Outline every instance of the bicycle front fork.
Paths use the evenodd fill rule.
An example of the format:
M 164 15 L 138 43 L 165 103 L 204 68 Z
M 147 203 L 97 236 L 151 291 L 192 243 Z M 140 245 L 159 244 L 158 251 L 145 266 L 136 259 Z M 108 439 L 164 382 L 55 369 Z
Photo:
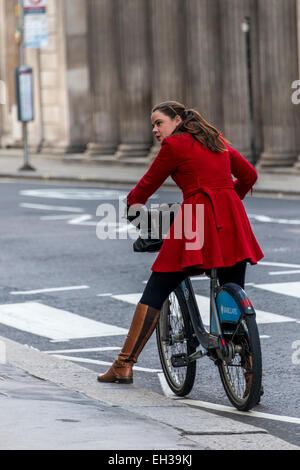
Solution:
M 218 313 L 216 303 L 216 293 L 218 286 L 217 273 L 217 269 L 213 268 L 211 271 L 210 294 L 210 327 L 213 319 L 216 331 L 216 334 L 218 338 L 218 342 L 219 348 L 223 357 L 228 357 L 228 349 L 222 331 Z

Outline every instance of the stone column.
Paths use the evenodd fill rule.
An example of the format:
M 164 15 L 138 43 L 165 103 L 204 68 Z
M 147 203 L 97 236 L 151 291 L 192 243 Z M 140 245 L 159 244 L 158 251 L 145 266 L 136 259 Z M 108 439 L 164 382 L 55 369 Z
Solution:
M 85 149 L 90 139 L 91 131 L 91 119 L 89 93 L 88 43 L 87 38 L 88 32 L 87 9 L 88 0 L 63 0 L 65 19 L 66 47 L 66 62 L 67 68 L 66 72 L 69 113 L 69 146 L 67 150 L 69 152 L 81 151 Z
M 297 80 L 300 80 L 300 0 L 297 0 L 297 32 L 298 56 L 298 75 Z M 299 153 L 298 158 L 295 167 L 296 171 L 300 171 L 300 155 Z M 299 114 L 300 112 L 300 103 L 296 104 L 293 105 L 297 106 L 298 112 Z M 299 101 L 299 86 L 298 88 L 297 98 Z M 300 144 L 298 141 L 299 145 L 299 151 L 300 149 Z
M 117 4 L 116 0 L 89 0 L 88 5 L 89 13 L 88 17 L 89 21 L 89 59 L 90 81 L 92 124 L 92 140 L 88 145 L 88 149 L 87 153 L 90 155 L 97 155 L 97 159 L 105 158 L 106 155 L 113 155 L 116 151 L 118 144 L 119 132 L 118 106 L 120 97 L 119 94 L 119 81 L 117 49 L 118 36 L 117 33 L 118 26 L 117 21 Z
M 44 153 L 63 153 L 69 145 L 69 130 L 68 103 L 67 94 L 66 71 L 65 36 L 64 12 L 63 10 L 64 4 L 58 0 L 48 0 L 47 5 L 47 13 L 49 38 L 47 48 L 40 50 L 40 72 L 41 94 L 41 112 L 43 128 L 43 137 L 42 147 Z
M 173 100 L 185 103 L 186 74 L 185 45 L 185 3 L 181 0 L 152 0 L 151 3 L 152 11 L 151 11 L 153 63 L 152 75 L 153 79 L 152 84 L 152 106 L 162 101 Z M 149 154 L 150 159 L 156 156 L 161 147 L 155 142 Z M 149 125 L 151 125 L 150 120 L 149 116 Z
M 251 97 L 248 79 L 250 74 L 252 81 L 251 91 L 254 93 L 251 102 L 255 113 L 255 123 L 259 118 L 257 106 L 257 95 L 255 91 L 257 88 L 257 80 L 258 76 L 257 63 L 255 59 L 257 55 L 255 47 L 256 41 L 256 0 L 222 0 L 220 3 L 220 15 L 222 19 L 221 31 L 222 39 L 223 100 L 224 134 L 231 142 L 234 147 L 249 161 L 253 164 L 256 159 L 254 153 L 251 149 L 251 120 L 250 105 L 249 98 Z M 246 34 L 242 31 L 242 27 L 245 17 L 250 17 L 251 53 L 251 75 L 249 72 L 247 61 L 247 53 Z M 258 147 L 259 142 L 255 141 Z
M 292 103 L 291 96 L 291 85 L 298 75 L 297 48 L 296 0 L 258 0 L 260 47 L 260 57 L 262 100 L 262 125 L 264 149 L 259 161 L 259 167 L 280 166 L 292 166 L 298 156 L 299 143 L 299 108 Z
M 0 104 L 0 147 L 4 146 L 5 135 L 8 131 L 7 126 L 7 120 L 6 116 L 7 112 L 7 103 L 8 99 L 7 92 L 8 92 L 6 82 L 6 51 L 5 30 L 5 26 L 7 19 L 5 13 L 5 7 L 4 0 L 0 0 L 0 81 L 1 79 L 0 88 Z
M 14 8 L 14 3 L 6 0 L 0 0 L 0 79 L 2 82 L 1 94 L 5 94 L 5 103 L 0 105 L 1 121 L 1 130 L 0 134 L 2 147 L 12 147 L 16 146 L 20 147 L 22 144 L 22 127 L 17 118 L 17 111 L 15 87 L 15 70 L 19 65 L 19 47 L 16 43 L 14 37 L 15 27 L 17 26 L 18 20 L 15 15 Z
M 219 0 L 186 0 L 186 16 L 187 44 L 186 48 L 189 74 L 187 82 L 188 88 L 188 106 L 195 108 L 199 111 L 202 116 L 218 129 L 223 130 L 222 80 L 223 73 L 222 62 L 220 24 L 220 17 Z
M 131 159 L 146 158 L 152 141 L 151 128 L 149 121 L 149 116 L 151 108 L 151 81 L 153 72 L 150 62 L 151 58 L 149 10 L 151 5 L 148 0 L 118 0 L 118 7 L 120 18 L 120 51 L 121 55 L 120 66 L 121 70 L 120 129 L 121 142 L 116 153 L 116 158 L 131 161 Z

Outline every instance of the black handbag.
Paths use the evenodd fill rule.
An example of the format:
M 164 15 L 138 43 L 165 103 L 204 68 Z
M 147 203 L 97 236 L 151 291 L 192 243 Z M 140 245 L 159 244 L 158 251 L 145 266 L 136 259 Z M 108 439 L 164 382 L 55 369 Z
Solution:
M 158 252 L 162 246 L 163 240 L 160 239 L 142 238 L 139 236 L 135 241 L 133 244 L 133 251 L 136 252 Z
M 148 210 L 145 219 L 147 222 L 146 227 L 141 227 L 140 224 L 136 227 L 140 229 L 140 234 L 133 244 L 133 250 L 136 252 L 158 252 L 163 244 L 164 237 L 168 232 L 174 220 L 176 214 L 179 209 L 180 205 L 179 203 L 173 203 L 169 204 L 161 204 L 156 208 Z

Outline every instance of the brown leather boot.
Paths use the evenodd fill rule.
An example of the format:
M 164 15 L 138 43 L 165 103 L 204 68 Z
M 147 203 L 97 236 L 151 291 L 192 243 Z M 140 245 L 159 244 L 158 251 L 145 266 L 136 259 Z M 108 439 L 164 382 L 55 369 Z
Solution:
M 133 382 L 133 377 L 132 368 L 143 348 L 152 334 L 159 318 L 160 311 L 142 303 L 138 303 L 136 308 L 128 334 L 123 347 L 117 359 L 106 373 L 98 376 L 97 380 L 101 382 L 115 382 L 128 384 Z

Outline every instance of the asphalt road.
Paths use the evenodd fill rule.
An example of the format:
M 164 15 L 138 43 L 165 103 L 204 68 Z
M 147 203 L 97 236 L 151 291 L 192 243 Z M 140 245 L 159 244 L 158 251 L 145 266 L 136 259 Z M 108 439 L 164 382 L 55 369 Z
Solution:
M 113 208 L 118 212 L 119 198 L 127 194 L 129 189 L 108 189 L 83 185 L 24 183 L 26 182 L 0 182 L 1 205 L 0 256 L 2 268 L 0 274 L 0 335 L 7 337 L 51 354 L 60 354 L 93 370 L 97 373 L 105 371 L 122 346 L 136 304 L 148 278 L 156 254 L 137 254 L 132 251 L 132 239 L 125 238 L 126 224 L 114 225 Z M 266 256 L 257 266 L 249 267 L 246 280 L 246 289 L 256 309 L 263 354 L 264 382 L 265 393 L 259 406 L 251 414 L 235 414 L 222 387 L 217 368 L 207 359 L 198 360 L 196 382 L 189 397 L 195 405 L 265 428 L 272 434 L 299 446 L 300 440 L 300 386 L 300 311 L 299 307 L 300 289 L 300 227 L 299 200 L 247 197 L 244 203 L 255 234 Z M 154 334 L 140 357 L 134 376 L 136 385 L 163 394 L 170 393 L 164 382 Z M 99 225 L 101 208 L 111 211 L 110 237 L 100 240 L 98 235 L 103 233 L 103 226 Z M 180 194 L 160 190 L 150 203 L 181 201 Z M 208 296 L 209 280 L 204 278 L 192 280 L 197 295 Z

